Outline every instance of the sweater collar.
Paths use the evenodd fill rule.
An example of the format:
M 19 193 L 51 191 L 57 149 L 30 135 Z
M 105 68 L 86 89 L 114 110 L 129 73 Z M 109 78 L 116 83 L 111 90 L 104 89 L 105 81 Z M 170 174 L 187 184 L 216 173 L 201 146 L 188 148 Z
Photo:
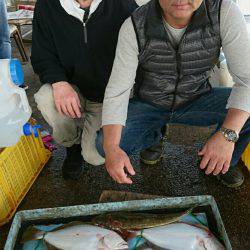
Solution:
M 83 20 L 83 17 L 85 12 L 84 10 L 80 8 L 80 4 L 75 0 L 60 0 L 60 3 L 64 10 L 70 15 L 75 17 L 81 21 Z M 92 4 L 91 2 L 89 17 L 90 16 L 95 12 L 99 5 L 103 0 L 93 0 Z
M 165 40 L 168 38 L 163 22 L 162 17 L 162 10 L 158 0 L 152 0 L 149 4 L 149 9 L 147 14 L 146 27 L 146 33 L 148 37 L 160 39 Z M 189 25 L 189 29 L 195 29 L 201 26 L 202 26 L 206 25 L 210 23 L 210 21 L 207 10 L 205 0 L 204 0 L 199 8 L 194 12 L 193 16 Z

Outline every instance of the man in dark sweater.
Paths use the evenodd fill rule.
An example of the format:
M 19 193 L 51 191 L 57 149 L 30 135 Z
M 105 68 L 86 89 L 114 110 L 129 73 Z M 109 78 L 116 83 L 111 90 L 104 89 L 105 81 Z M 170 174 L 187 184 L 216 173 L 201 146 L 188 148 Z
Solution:
M 135 0 L 42 0 L 38 0 L 35 9 L 33 24 L 32 64 L 35 72 L 38 74 L 43 85 L 35 96 L 38 107 L 45 119 L 53 129 L 53 137 L 58 143 L 67 147 L 67 156 L 62 169 L 64 178 L 78 179 L 81 175 L 83 168 L 82 156 L 88 162 L 94 165 L 104 164 L 104 159 L 96 152 L 95 144 L 96 131 L 100 129 L 101 121 L 102 103 L 106 86 L 111 73 L 119 31 L 122 24 L 138 6 Z

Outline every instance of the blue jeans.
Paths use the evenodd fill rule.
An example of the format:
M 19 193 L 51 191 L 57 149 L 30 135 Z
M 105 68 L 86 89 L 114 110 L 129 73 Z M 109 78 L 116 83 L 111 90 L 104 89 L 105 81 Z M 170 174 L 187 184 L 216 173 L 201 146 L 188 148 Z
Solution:
M 7 12 L 6 7 L 5 0 L 0 0 L 0 59 L 4 59 L 11 58 L 11 47 L 10 38 L 9 27 L 7 19 Z
M 206 94 L 177 110 L 172 115 L 171 112 L 161 108 L 156 107 L 137 99 L 131 99 L 128 108 L 128 116 L 126 125 L 123 129 L 120 145 L 123 150 L 129 155 L 133 154 L 159 143 L 162 135 L 161 128 L 165 125 L 171 123 L 205 127 L 213 125 L 217 125 L 217 130 L 220 128 L 226 116 L 227 112 L 226 107 L 227 101 L 231 92 L 231 88 L 214 88 L 210 93 Z M 231 164 L 231 166 L 235 166 L 238 162 L 245 149 L 250 141 L 250 120 L 248 120 L 241 131 L 239 140 L 237 141 Z M 101 130 L 98 134 L 96 141 L 96 146 L 99 153 L 104 157 L 104 152 L 102 146 L 103 136 Z

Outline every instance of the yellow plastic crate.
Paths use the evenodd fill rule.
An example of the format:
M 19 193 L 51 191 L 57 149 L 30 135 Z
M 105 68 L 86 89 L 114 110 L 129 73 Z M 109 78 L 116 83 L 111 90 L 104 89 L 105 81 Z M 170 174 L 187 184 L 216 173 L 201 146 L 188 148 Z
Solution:
M 51 152 L 45 148 L 39 132 L 39 137 L 35 138 L 33 135 L 29 136 L 23 136 L 20 140 L 15 146 L 3 149 L 0 153 L 0 226 L 8 222 L 14 214 L 18 206 L 24 197 L 51 156 Z
M 244 153 L 242 156 L 242 159 L 245 164 L 250 172 L 250 144 L 249 144 Z

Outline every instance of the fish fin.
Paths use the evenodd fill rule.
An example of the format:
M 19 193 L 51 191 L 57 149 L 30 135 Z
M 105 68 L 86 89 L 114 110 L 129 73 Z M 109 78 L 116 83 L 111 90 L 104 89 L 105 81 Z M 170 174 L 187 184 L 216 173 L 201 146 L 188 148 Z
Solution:
M 43 239 L 46 233 L 46 232 L 36 229 L 34 226 L 29 226 L 25 232 L 24 233 L 22 237 L 21 242 L 22 244 L 28 241 L 38 240 Z
M 68 223 L 58 227 L 53 230 L 49 231 L 51 232 L 55 232 L 66 228 L 78 225 L 84 225 L 88 223 L 84 223 L 80 221 L 74 221 L 69 223 Z

